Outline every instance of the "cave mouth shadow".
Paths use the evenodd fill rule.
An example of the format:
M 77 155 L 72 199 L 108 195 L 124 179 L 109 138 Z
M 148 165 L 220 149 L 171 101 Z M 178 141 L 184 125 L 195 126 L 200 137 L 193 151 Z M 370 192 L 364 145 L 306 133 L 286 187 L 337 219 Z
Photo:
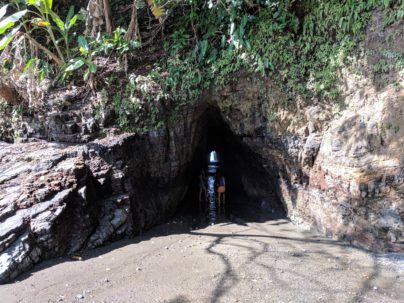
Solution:
M 202 204 L 202 211 L 199 204 L 199 174 L 206 169 L 208 152 L 214 150 L 219 153 L 223 161 L 221 170 L 226 180 L 226 210 L 218 216 L 218 223 L 226 221 L 239 222 L 264 222 L 282 218 L 286 218 L 285 210 L 276 192 L 276 186 L 278 178 L 278 171 L 267 169 L 261 157 L 249 148 L 243 141 L 243 136 L 235 135 L 221 115 L 220 111 L 214 108 L 208 108 L 202 117 L 201 122 L 201 128 L 204 132 L 201 141 L 191 164 L 191 168 L 188 191 L 184 199 L 179 205 L 175 216 L 192 218 L 191 229 L 199 228 L 208 225 L 205 214 L 206 204 Z

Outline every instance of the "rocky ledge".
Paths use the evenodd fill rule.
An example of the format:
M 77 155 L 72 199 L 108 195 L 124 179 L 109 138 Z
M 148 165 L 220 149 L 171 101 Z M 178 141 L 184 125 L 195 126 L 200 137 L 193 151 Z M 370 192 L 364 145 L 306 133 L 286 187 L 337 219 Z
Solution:
M 31 267 L 42 259 L 73 253 L 83 249 L 96 247 L 110 241 L 140 233 L 171 215 L 186 193 L 189 176 L 189 163 L 194 152 L 195 144 L 184 144 L 181 138 L 185 138 L 183 131 L 187 131 L 187 138 L 192 138 L 195 133 L 191 123 L 189 129 L 179 128 L 170 132 L 152 133 L 144 136 L 124 135 L 98 140 L 86 145 L 70 145 L 59 143 L 38 142 L 23 144 L 0 144 L 0 283 L 14 278 Z M 185 149 L 174 147 L 179 142 Z

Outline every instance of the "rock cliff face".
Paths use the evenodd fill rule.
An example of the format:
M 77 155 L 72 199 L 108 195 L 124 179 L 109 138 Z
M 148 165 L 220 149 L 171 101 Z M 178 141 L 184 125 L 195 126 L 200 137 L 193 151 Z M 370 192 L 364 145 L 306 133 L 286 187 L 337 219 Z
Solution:
M 339 71 L 344 108 L 335 103 L 326 103 L 315 100 L 293 100 L 293 106 L 285 106 L 286 96 L 276 84 L 239 72 L 236 82 L 217 93 L 210 92 L 202 96 L 197 104 L 173 126 L 145 135 L 120 135 L 77 145 L 40 142 L 21 144 L 0 144 L 0 282 L 8 281 L 43 259 L 94 247 L 119 238 L 132 236 L 163 221 L 174 212 L 187 191 L 191 176 L 200 165 L 194 161 L 198 153 L 206 148 L 206 130 L 211 122 L 205 112 L 214 111 L 221 122 L 213 127 L 228 127 L 235 151 L 236 159 L 241 164 L 236 169 L 248 194 L 272 204 L 275 198 L 280 199 L 287 214 L 295 223 L 307 225 L 336 238 L 345 239 L 362 246 L 377 250 L 404 251 L 404 154 L 404 85 L 403 74 L 392 72 L 382 75 L 373 74 L 372 67 L 378 59 L 374 53 L 388 44 L 389 48 L 400 50 L 404 48 L 402 38 L 388 41 L 387 37 L 401 28 L 383 28 L 374 21 L 361 47 L 375 52 L 360 57 L 355 64 Z M 68 113 L 50 114 L 39 122 L 39 118 L 29 119 L 22 124 L 21 135 L 64 142 L 87 142 L 98 133 L 90 114 L 85 120 L 76 121 L 80 115 L 72 111 Z
M 60 143 L 52 143 L 0 144 L 0 282 L 8 281 L 31 267 L 40 260 L 98 246 L 110 241 L 138 234 L 172 215 L 187 191 L 192 157 L 201 139 L 198 137 L 201 133 L 198 120 L 186 120 L 190 123 L 174 128 L 142 136 L 132 135 L 123 135 L 95 141 L 86 145 L 68 145 Z
M 295 104 L 288 109 L 280 104 L 287 98 L 276 85 L 240 74 L 238 78 L 243 80 L 217 94 L 212 95 L 208 102 L 219 111 L 231 129 L 253 153 L 258 154 L 269 181 L 267 188 L 275 187 L 289 217 L 297 223 L 305 223 L 333 237 L 342 238 L 375 250 L 404 251 L 404 157 L 403 153 L 404 135 L 404 79 L 402 70 L 381 75 L 374 73 L 374 64 L 380 59 L 377 55 L 380 50 L 402 51 L 404 43 L 402 39 L 387 39 L 393 33 L 402 32 L 402 28 L 384 28 L 376 14 L 361 48 L 366 49 L 367 54 L 357 58 L 357 62 L 349 68 L 341 69 L 340 80 L 344 109 L 334 103 L 319 103 L 315 99 L 303 102 L 294 99 Z
M 276 92 L 264 101 L 259 96 L 259 84 L 252 80 L 247 80 L 236 84 L 237 95 L 224 93 L 212 97 L 210 101 L 213 106 L 217 106 L 233 132 L 251 152 L 259 156 L 264 177 L 266 174 L 267 186 L 261 187 L 261 196 L 267 196 L 272 188 L 276 188 L 278 194 L 289 217 L 297 223 L 305 223 L 333 237 L 349 240 L 372 249 L 386 249 L 396 251 L 404 250 L 403 240 L 404 192 L 404 171 L 402 149 L 404 137 L 404 125 L 403 114 L 404 104 L 403 91 L 397 92 L 391 90 L 376 92 L 367 100 L 359 100 L 357 90 L 346 97 L 347 106 L 345 110 L 335 113 L 325 105 L 315 104 L 304 107 L 295 112 L 275 109 L 279 96 Z M 271 110 L 278 116 L 273 121 L 265 121 L 264 113 Z M 385 129 L 385 125 L 394 125 L 395 129 Z M 245 189 L 253 187 L 245 180 Z M 370 94 L 370 87 L 363 89 Z

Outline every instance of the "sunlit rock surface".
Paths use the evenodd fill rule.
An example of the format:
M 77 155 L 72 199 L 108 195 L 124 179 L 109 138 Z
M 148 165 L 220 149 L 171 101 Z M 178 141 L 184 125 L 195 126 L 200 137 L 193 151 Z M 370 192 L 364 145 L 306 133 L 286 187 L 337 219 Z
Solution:
M 293 106 L 284 106 L 288 99 L 278 86 L 270 81 L 264 81 L 241 73 L 237 74 L 240 81 L 220 92 L 212 94 L 208 102 L 219 111 L 233 133 L 261 159 L 261 166 L 265 170 L 256 181 L 268 180 L 261 188 L 276 188 L 289 217 L 295 222 L 313 227 L 330 236 L 348 240 L 365 247 L 378 250 L 404 251 L 404 80 L 403 71 L 375 75 L 372 68 L 377 59 L 375 55 L 364 55 L 359 57 L 354 65 L 341 70 L 339 82 L 342 94 L 342 103 L 335 102 L 323 103 L 314 99 L 302 101 L 298 98 L 288 102 L 293 102 Z M 384 28 L 376 14 L 361 46 L 370 54 L 374 54 L 376 50 L 387 48 L 398 51 L 404 48 L 404 39 L 387 40 L 388 35 L 403 29 L 398 27 Z M 252 188 L 251 184 L 246 184 L 246 188 Z

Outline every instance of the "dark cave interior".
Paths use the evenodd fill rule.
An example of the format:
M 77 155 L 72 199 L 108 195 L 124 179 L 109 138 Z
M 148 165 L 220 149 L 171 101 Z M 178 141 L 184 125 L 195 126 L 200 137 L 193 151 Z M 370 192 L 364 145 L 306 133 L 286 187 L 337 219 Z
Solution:
M 196 216 L 203 216 L 198 201 L 199 191 L 198 178 L 203 168 L 206 170 L 207 160 L 207 156 L 212 149 L 220 153 L 222 161 L 221 170 L 226 180 L 226 208 L 224 216 L 230 219 L 239 218 L 247 222 L 261 222 L 271 219 L 285 216 L 285 211 L 275 190 L 277 177 L 275 172 L 269 172 L 264 168 L 259 156 L 251 150 L 246 144 L 242 142 L 242 138 L 232 133 L 231 129 L 223 119 L 219 111 L 215 109 L 208 109 L 202 119 L 203 123 L 202 128 L 204 132 L 202 141 L 192 163 L 192 177 L 190 181 L 188 193 L 180 205 L 178 213 L 190 213 Z

